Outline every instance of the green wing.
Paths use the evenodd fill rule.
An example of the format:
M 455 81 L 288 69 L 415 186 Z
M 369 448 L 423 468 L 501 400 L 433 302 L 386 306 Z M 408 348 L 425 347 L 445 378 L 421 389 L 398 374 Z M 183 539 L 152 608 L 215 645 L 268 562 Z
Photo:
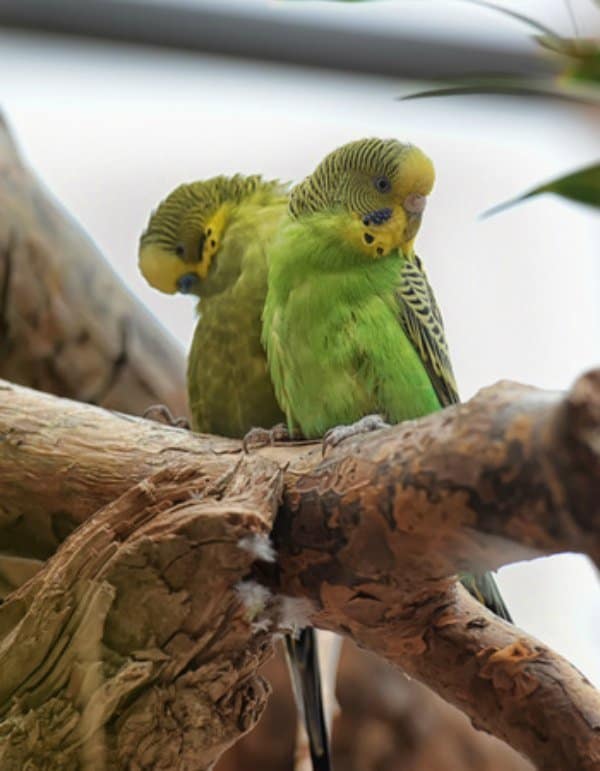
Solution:
M 457 403 L 460 401 L 451 363 L 440 310 L 419 258 L 415 256 L 414 261 L 405 263 L 401 271 L 400 283 L 396 293 L 399 305 L 399 315 L 401 324 L 419 355 L 428 373 L 442 407 Z M 461 581 L 471 594 L 499 617 L 512 622 L 511 616 L 504 602 L 498 587 L 491 573 L 481 575 L 461 574 Z
M 443 325 L 443 320 L 433 292 L 419 258 L 415 256 L 412 262 L 405 262 L 401 272 L 400 281 L 396 294 L 399 302 L 400 322 L 424 364 L 442 407 L 459 402 L 459 397 L 451 363 Z

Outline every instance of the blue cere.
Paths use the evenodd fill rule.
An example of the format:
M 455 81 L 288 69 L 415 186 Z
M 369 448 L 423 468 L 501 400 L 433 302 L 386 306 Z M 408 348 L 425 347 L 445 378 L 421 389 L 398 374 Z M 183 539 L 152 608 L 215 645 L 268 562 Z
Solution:
M 391 218 L 393 212 L 391 208 L 385 208 L 373 211 L 364 216 L 362 221 L 364 225 L 368 226 L 371 225 L 379 225 L 385 222 Z

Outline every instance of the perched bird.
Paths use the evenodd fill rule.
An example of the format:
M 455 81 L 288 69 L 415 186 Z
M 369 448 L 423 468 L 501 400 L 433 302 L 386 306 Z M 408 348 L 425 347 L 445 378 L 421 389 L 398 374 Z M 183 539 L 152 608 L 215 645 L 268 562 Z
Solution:
M 229 178 L 224 176 L 178 186 L 157 208 L 140 240 L 139 267 L 147 281 L 162 292 L 192 294 L 199 297 L 198 320 L 189 354 L 187 378 L 192 427 L 196 431 L 242 438 L 252 426 L 270 426 L 282 420 L 282 413 L 277 403 L 267 370 L 265 354 L 260 341 L 261 317 L 266 289 L 266 270 L 265 251 L 285 213 L 287 202 L 285 187 L 276 181 L 265 181 L 261 177 L 237 175 Z
M 277 399 L 284 411 L 289 428 L 309 438 L 325 436 L 332 445 L 354 433 L 422 416 L 459 401 L 440 312 L 414 245 L 428 196 L 434 184 L 434 165 L 419 148 L 393 139 L 370 139 L 351 142 L 330 153 L 308 177 L 291 191 L 288 216 L 268 252 L 268 289 L 263 316 L 263 339 Z M 501 618 L 512 620 L 492 576 L 460 576 L 468 590 Z
M 287 188 L 276 181 L 267 181 L 258 176 L 228 176 L 179 186 L 157 207 L 140 239 L 139 268 L 148 282 L 162 292 L 198 295 L 198 320 L 188 360 L 188 390 L 193 430 L 233 437 L 242 437 L 254 426 L 270 426 L 284 419 L 276 399 L 268 372 L 265 352 L 261 344 L 261 318 L 267 286 L 266 252 L 287 212 Z M 287 636 L 286 645 L 298 707 L 305 719 L 314 771 L 329 771 L 329 752 L 322 701 L 316 635 L 312 628 L 306 628 L 297 637 Z

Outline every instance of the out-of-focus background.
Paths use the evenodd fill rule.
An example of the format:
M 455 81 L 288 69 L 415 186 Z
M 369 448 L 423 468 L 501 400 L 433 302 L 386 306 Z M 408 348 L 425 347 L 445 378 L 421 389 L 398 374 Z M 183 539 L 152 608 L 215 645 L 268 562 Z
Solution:
M 254 0 L 210 2 L 40 2 L 0 0 L 0 107 L 16 135 L 26 159 L 65 206 L 90 233 L 124 281 L 186 347 L 194 327 L 194 303 L 189 298 L 164 296 L 150 289 L 136 271 L 137 240 L 152 208 L 177 184 L 221 173 L 253 172 L 294 181 L 309 173 L 322 156 L 345 141 L 367 135 L 393 136 L 419 144 L 434 160 L 439 177 L 417 242 L 444 313 L 457 378 L 464 397 L 503 377 L 550 388 L 565 389 L 581 371 L 600 363 L 600 230 L 596 211 L 546 195 L 484 220 L 482 211 L 537 184 L 595 160 L 600 148 L 597 113 L 584 106 L 534 98 L 464 97 L 401 101 L 397 98 L 425 88 L 438 74 L 459 74 L 473 70 L 542 71 L 547 67 L 525 26 L 488 8 L 457 0 L 401 0 L 384 3 L 331 3 Z M 596 685 L 600 685 L 600 589 L 595 571 L 584 558 L 567 555 L 510 566 L 500 572 L 499 582 L 517 623 L 572 660 Z M 499 4 L 525 12 L 565 35 L 573 35 L 573 16 L 579 35 L 598 36 L 600 12 L 591 0 L 537 0 L 498 0 Z

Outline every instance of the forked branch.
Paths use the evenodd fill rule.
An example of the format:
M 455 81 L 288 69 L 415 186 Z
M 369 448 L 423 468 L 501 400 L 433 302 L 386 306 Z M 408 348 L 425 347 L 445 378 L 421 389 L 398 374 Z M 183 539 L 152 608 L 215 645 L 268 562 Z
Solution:
M 598 563 L 600 520 L 600 371 L 582 377 L 567 396 L 505 382 L 484 390 L 465 405 L 345 443 L 322 459 L 320 446 L 268 448 L 245 457 L 237 441 L 198 436 L 5 384 L 0 387 L 0 539 L 4 548 L 26 558 L 50 553 L 79 525 L 37 576 L 0 607 L 0 657 L 11 673 L 2 692 L 0 735 L 14 737 L 29 721 L 38 728 L 59 703 L 76 731 L 88 753 L 103 752 L 122 763 L 158 762 L 158 746 L 150 738 L 157 710 L 170 709 L 178 716 L 172 742 L 163 734 L 158 742 L 187 768 L 193 756 L 202 768 L 256 720 L 264 700 L 264 686 L 252 676 L 282 615 L 275 594 L 306 599 L 314 623 L 347 635 L 384 656 L 466 711 L 478 726 L 501 737 L 545 769 L 592 769 L 600 767 L 600 696 L 573 667 L 537 640 L 490 615 L 455 584 L 456 571 L 489 569 L 529 555 L 580 550 Z M 259 589 L 240 600 L 239 582 L 251 576 L 252 538 L 267 535 L 282 494 L 274 531 L 278 562 L 254 565 L 254 576 L 270 586 L 271 597 Z M 25 642 L 31 634 L 44 641 L 37 660 Z M 38 730 L 28 739 L 33 753 L 46 735 Z

